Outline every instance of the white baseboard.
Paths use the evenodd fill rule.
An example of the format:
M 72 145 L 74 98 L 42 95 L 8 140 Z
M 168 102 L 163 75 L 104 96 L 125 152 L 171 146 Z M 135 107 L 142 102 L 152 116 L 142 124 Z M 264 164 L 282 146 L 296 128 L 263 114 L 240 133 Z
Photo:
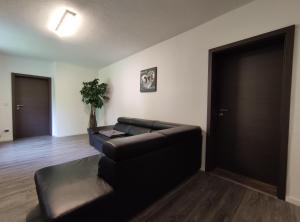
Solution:
M 63 137 L 80 136 L 81 135 L 88 135 L 88 133 L 86 132 L 79 132 L 79 133 L 65 134 L 56 135 L 58 134 L 52 134 L 52 137 L 62 138 Z
M 13 141 L 13 140 L 9 138 L 4 138 L 6 139 L 0 139 L 0 143 L 10 142 Z
M 295 205 L 300 206 L 300 199 L 298 199 L 294 197 L 290 196 L 286 196 L 286 201 Z

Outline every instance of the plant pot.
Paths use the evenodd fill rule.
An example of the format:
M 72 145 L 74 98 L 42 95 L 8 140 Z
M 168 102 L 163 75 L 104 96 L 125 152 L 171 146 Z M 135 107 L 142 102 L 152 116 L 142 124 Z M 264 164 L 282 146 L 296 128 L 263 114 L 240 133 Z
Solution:
M 95 112 L 96 112 L 94 107 L 92 107 L 91 110 L 89 121 L 89 126 L 90 128 L 94 128 L 97 127 L 97 123 L 96 116 Z

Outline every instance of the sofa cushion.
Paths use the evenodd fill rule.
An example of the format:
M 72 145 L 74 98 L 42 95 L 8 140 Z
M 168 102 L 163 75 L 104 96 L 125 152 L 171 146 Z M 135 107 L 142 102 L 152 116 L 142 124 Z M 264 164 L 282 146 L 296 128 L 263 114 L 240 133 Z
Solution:
M 114 127 L 114 130 L 120 131 L 121 132 L 128 133 L 129 129 L 129 126 L 131 125 L 120 123 L 116 123 Z
M 96 201 L 107 199 L 107 197 L 113 193 L 112 187 L 101 178 L 97 176 L 98 172 L 98 163 L 102 155 L 93 156 L 54 166 L 47 167 L 39 170 L 35 173 L 35 180 L 38 197 L 40 205 L 44 213 L 48 220 L 54 220 L 72 212 L 77 211 Z
M 134 135 L 142 134 L 151 132 L 151 128 L 147 128 L 138 126 L 121 123 L 117 123 L 114 128 L 114 130 L 120 131 L 125 133 L 131 136 Z
M 99 135 L 100 134 L 106 137 L 111 138 L 115 138 L 125 136 L 126 133 L 120 131 L 114 130 L 102 130 L 104 131 L 99 131 Z
M 127 134 L 131 136 L 136 135 L 148 133 L 152 132 L 151 131 L 151 129 L 150 128 L 146 128 L 137 126 L 132 126 L 134 125 L 130 126 L 129 126 Z

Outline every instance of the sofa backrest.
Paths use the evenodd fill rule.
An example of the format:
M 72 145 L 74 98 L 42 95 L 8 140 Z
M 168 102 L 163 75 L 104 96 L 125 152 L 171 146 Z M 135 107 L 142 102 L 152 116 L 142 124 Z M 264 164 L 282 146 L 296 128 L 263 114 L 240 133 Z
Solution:
M 137 135 L 147 133 L 158 130 L 166 129 L 171 128 L 177 126 L 179 126 L 179 124 L 164 122 L 152 120 L 147 120 L 135 118 L 121 117 L 119 117 L 118 120 L 117 124 L 115 125 L 114 129 L 119 131 L 124 132 L 129 135 Z
M 149 133 L 148 134 L 138 135 L 130 137 L 118 138 L 107 141 L 103 146 L 103 153 L 112 160 L 117 162 L 126 160 L 155 151 L 160 149 L 166 145 L 166 140 L 165 136 L 157 132 Z

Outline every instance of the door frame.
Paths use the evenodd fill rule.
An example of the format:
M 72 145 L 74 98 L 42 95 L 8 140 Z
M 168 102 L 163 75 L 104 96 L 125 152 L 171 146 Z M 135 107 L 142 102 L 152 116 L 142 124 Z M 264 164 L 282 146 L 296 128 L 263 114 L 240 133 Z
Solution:
M 47 80 L 48 82 L 48 86 L 49 94 L 48 98 L 49 104 L 49 135 L 52 136 L 52 84 L 51 79 L 50 77 L 40 76 L 31 75 L 25 74 L 15 73 L 11 73 L 11 80 L 12 98 L 12 114 L 13 132 L 13 140 L 17 139 L 16 138 L 16 111 L 15 106 L 16 108 L 15 95 L 15 85 L 16 77 L 21 77 L 38 79 Z
M 278 198 L 285 200 L 286 192 L 287 159 L 288 155 L 289 124 L 290 112 L 290 106 L 291 88 L 292 76 L 293 54 L 294 42 L 295 24 L 284 28 L 239 41 L 215 48 L 209 50 L 208 91 L 207 123 L 206 150 L 206 158 L 205 171 L 211 171 L 216 167 L 215 156 L 215 145 L 214 143 L 216 136 L 215 132 L 216 128 L 216 121 L 217 117 L 216 102 L 217 101 L 216 88 L 217 76 L 214 70 L 215 55 L 218 53 L 261 42 L 276 38 L 283 38 L 284 44 L 283 67 L 281 98 L 280 123 L 281 126 L 280 131 L 280 148 L 279 171 L 277 186 L 277 194 Z

